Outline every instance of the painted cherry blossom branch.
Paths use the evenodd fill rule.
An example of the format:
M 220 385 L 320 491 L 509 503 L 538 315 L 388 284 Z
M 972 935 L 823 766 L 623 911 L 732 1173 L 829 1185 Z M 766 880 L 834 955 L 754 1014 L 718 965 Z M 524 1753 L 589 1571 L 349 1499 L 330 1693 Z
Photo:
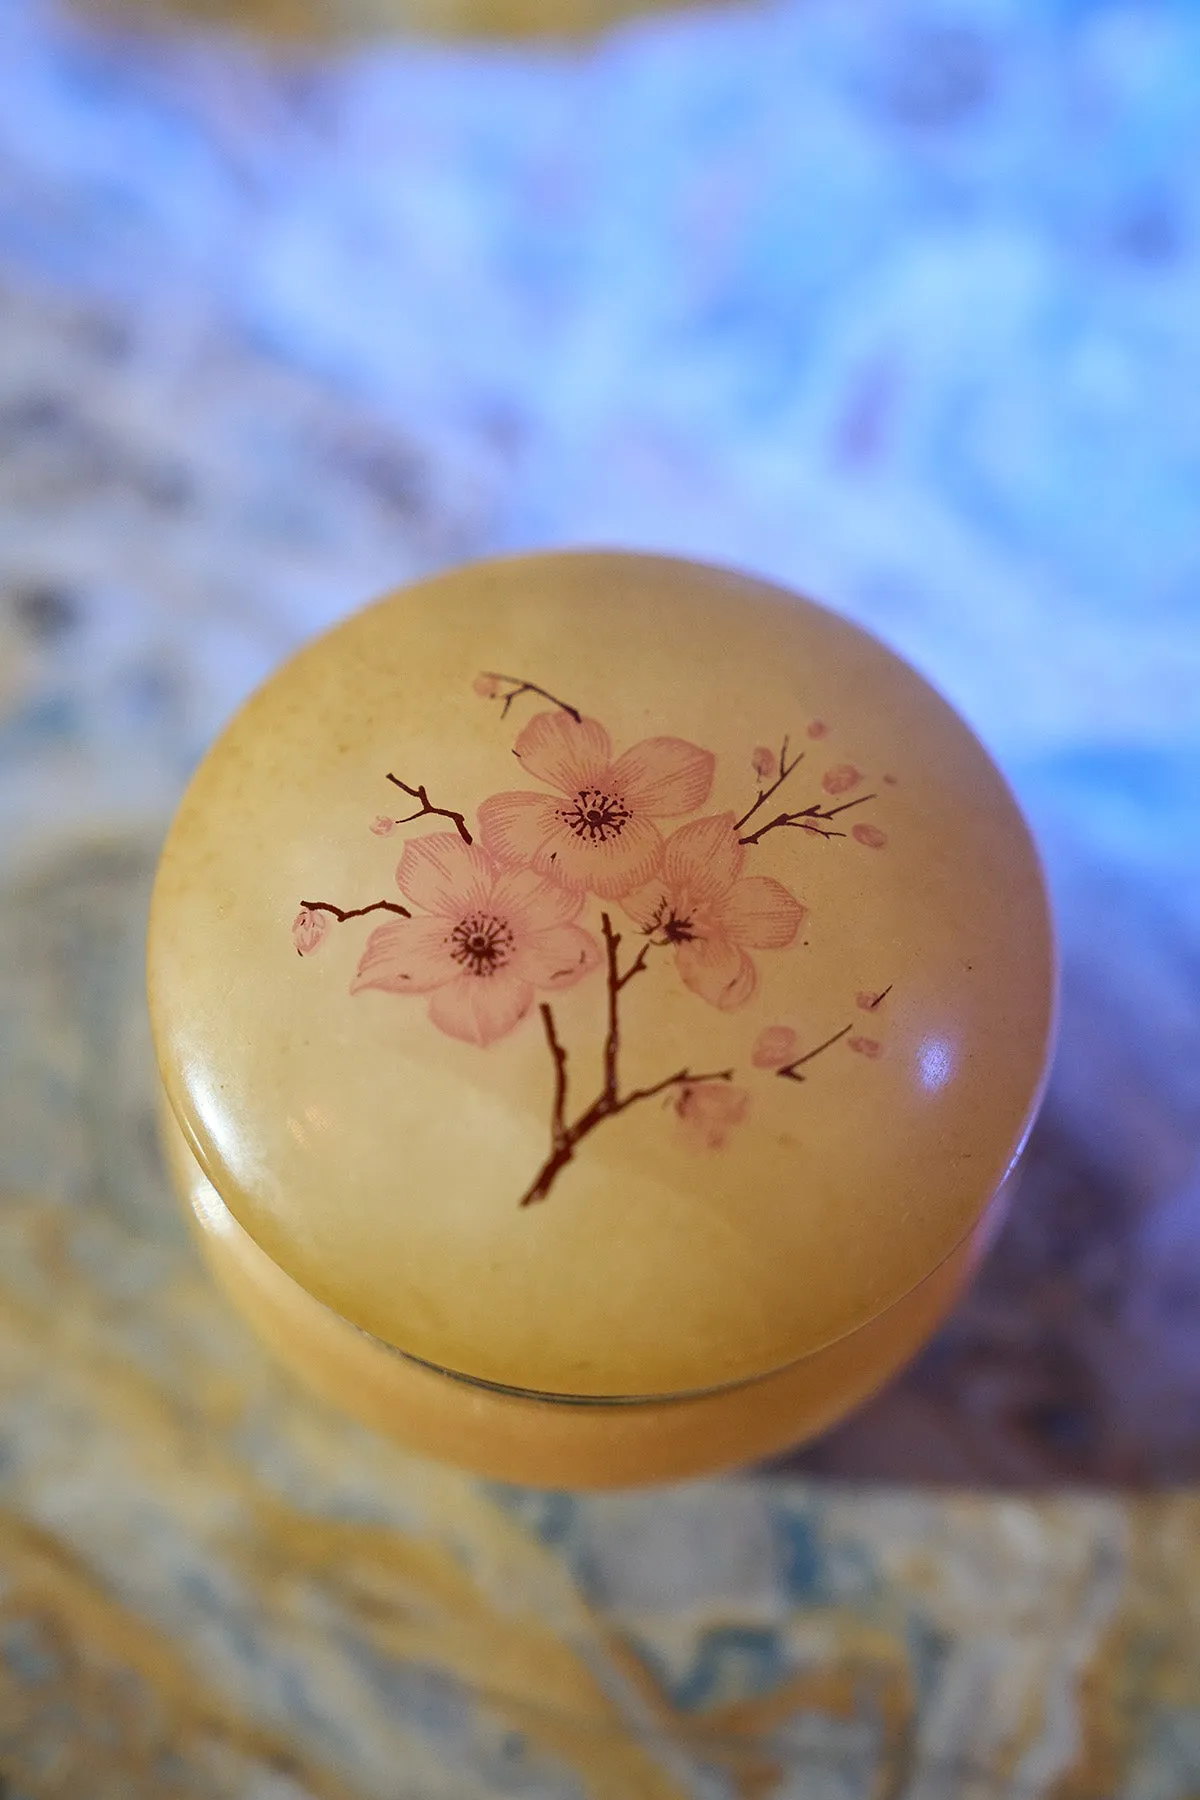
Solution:
M 465 844 L 471 845 L 473 840 L 462 812 L 434 805 L 430 800 L 424 784 L 413 787 L 389 772 L 385 779 L 421 804 L 419 810 L 413 814 L 393 822 L 397 824 L 407 824 L 426 816 L 440 816 L 451 821 Z
M 846 836 L 844 832 L 825 829 L 826 825 L 841 813 L 875 798 L 873 794 L 858 797 L 831 808 L 823 806 L 818 802 L 802 809 L 781 812 L 752 832 L 739 836 L 739 842 L 746 846 L 754 845 L 772 830 L 783 828 L 800 829 L 827 839 Z M 781 788 L 804 758 L 805 752 L 801 751 L 789 760 L 790 737 L 785 736 L 778 757 L 778 775 L 768 787 L 760 789 L 756 799 L 734 825 L 739 834 Z M 763 756 L 765 765 L 769 766 L 770 752 L 764 750 L 755 754 Z
M 567 714 L 577 723 L 582 723 L 582 715 L 577 708 L 554 695 L 539 685 L 524 679 L 484 670 L 476 679 L 476 690 L 486 698 L 498 698 L 503 700 L 501 719 L 506 718 L 513 702 L 528 692 L 544 699 Z M 507 684 L 508 692 L 503 691 L 501 684 Z
M 804 758 L 805 752 L 800 751 L 789 764 L 788 755 L 790 737 L 785 734 L 778 759 L 779 774 L 769 787 L 760 790 L 756 799 L 747 811 L 735 822 L 735 830 L 740 831 L 750 820 L 770 799 L 786 781 Z
M 823 808 L 819 802 L 790 813 L 781 813 L 752 833 L 739 837 L 739 843 L 749 846 L 757 843 L 770 831 L 780 828 L 797 828 L 825 838 L 844 837 L 845 832 L 826 830 L 822 826 L 845 811 L 875 799 L 876 794 L 867 794 L 833 808 Z
M 628 982 L 646 968 L 650 946 L 645 944 L 629 967 L 622 972 L 619 962 L 620 934 L 614 930 L 607 911 L 601 914 L 606 959 L 607 1025 L 603 1056 L 604 1078 L 601 1091 L 575 1120 L 567 1124 L 568 1090 L 568 1053 L 559 1039 L 551 1007 L 544 1003 L 539 1007 L 555 1070 L 555 1089 L 552 1109 L 550 1154 L 520 1202 L 522 1208 L 546 1199 L 559 1173 L 573 1158 L 578 1145 L 604 1121 L 617 1116 L 630 1107 L 669 1090 L 734 1079 L 732 1069 L 695 1073 L 685 1067 L 650 1085 L 621 1093 L 619 1075 L 620 1028 L 619 995 Z

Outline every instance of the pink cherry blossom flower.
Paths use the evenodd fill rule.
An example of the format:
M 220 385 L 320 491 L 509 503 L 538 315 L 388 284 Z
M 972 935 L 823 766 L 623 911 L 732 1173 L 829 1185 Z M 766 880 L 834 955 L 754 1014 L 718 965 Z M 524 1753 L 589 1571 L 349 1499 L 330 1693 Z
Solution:
M 722 1081 L 683 1084 L 672 1102 L 684 1140 L 694 1150 L 718 1150 L 724 1147 L 731 1131 L 745 1120 L 749 1111 L 751 1095 L 746 1091 Z
M 600 951 L 594 937 L 574 923 L 584 896 L 567 891 L 530 868 L 505 872 L 480 845 L 466 845 L 456 833 L 439 833 L 408 843 L 396 872 L 397 884 L 405 896 L 428 915 L 390 921 L 371 933 L 350 991 L 377 989 L 392 994 L 429 994 L 428 1018 L 449 1036 L 484 1047 L 509 1033 L 530 1011 L 536 990 L 557 991 L 572 986 L 600 964 Z
M 861 845 L 874 849 L 881 849 L 887 846 L 887 836 L 882 830 L 871 824 L 861 823 L 855 825 L 852 830 L 852 837 Z
M 877 1059 L 882 1055 L 883 1047 L 879 1041 L 865 1036 L 854 1036 L 849 1039 L 848 1046 L 851 1050 L 870 1059 Z
M 776 753 L 766 746 L 757 746 L 752 754 L 751 763 L 756 777 L 761 782 L 769 781 L 777 772 L 778 766 Z
M 624 897 L 623 908 L 655 942 L 674 947 L 676 967 L 686 986 L 713 1005 L 728 1011 L 747 1003 L 757 986 L 757 971 L 747 949 L 782 949 L 793 943 L 807 911 L 774 877 L 741 875 L 746 849 L 739 841 L 732 812 L 695 821 L 678 828 L 667 841 L 659 873 Z
M 328 912 L 302 907 L 295 918 L 292 928 L 293 939 L 297 952 L 302 956 L 311 955 L 321 946 L 333 923 Z
M 663 841 L 655 820 L 689 813 L 705 802 L 711 789 L 715 765 L 712 754 L 685 740 L 664 736 L 645 739 L 614 760 L 610 735 L 599 722 L 558 711 L 537 714 L 516 739 L 515 754 L 527 772 L 557 791 L 553 794 L 525 791 L 499 793 L 484 801 L 479 810 L 482 844 L 506 868 L 529 866 L 576 892 L 590 891 L 605 899 L 619 898 L 650 879 L 661 858 Z
M 396 828 L 396 821 L 384 815 L 378 815 L 372 822 L 370 828 L 373 833 L 380 836 L 390 836 Z
M 828 734 L 829 727 L 823 720 L 814 720 L 807 726 L 807 736 L 811 739 L 821 739 Z
M 493 699 L 497 697 L 500 691 L 500 681 L 494 674 L 480 673 L 474 679 L 473 686 L 474 692 L 481 697 L 488 699 Z
M 799 1053 L 799 1041 L 795 1030 L 788 1026 L 772 1026 L 764 1028 L 756 1040 L 752 1052 L 752 1062 L 755 1067 L 772 1070 L 776 1070 L 793 1061 Z
M 822 779 L 822 786 L 825 792 L 833 797 L 850 791 L 862 781 L 862 773 L 852 765 L 842 764 L 828 770 Z

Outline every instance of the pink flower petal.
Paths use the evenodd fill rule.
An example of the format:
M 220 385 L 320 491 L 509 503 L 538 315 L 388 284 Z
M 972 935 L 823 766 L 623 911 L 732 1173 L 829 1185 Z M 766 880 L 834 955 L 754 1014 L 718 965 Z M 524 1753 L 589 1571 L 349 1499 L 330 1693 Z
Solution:
M 397 884 L 406 897 L 430 912 L 457 919 L 467 912 L 482 906 L 488 899 L 497 871 L 493 860 L 479 844 L 467 845 L 456 832 L 444 832 L 408 842 L 396 873 Z
M 856 994 L 856 1005 L 860 1010 L 869 1011 L 875 1010 L 884 998 L 883 993 L 873 993 L 869 991 L 862 991 Z
M 680 1090 L 674 1106 L 685 1140 L 695 1149 L 717 1150 L 723 1148 L 731 1131 L 746 1119 L 750 1106 L 749 1092 L 724 1082 L 686 1084 Z
M 569 987 L 598 967 L 602 959 L 599 945 L 593 935 L 574 924 L 564 924 L 535 932 L 521 948 L 514 962 L 514 970 L 538 988 L 557 990 Z
M 778 770 L 778 766 L 775 752 L 766 746 L 759 746 L 754 749 L 751 759 L 751 765 L 756 778 L 761 782 L 766 782 L 773 778 Z
M 292 933 L 296 950 L 302 956 L 313 954 L 320 946 L 328 934 L 331 924 L 331 914 L 316 909 L 301 908 L 293 922 Z
M 570 890 L 532 867 L 507 869 L 499 876 L 491 892 L 489 910 L 510 923 L 518 935 L 570 922 L 577 917 L 583 903 L 583 894 L 577 890 Z
M 646 739 L 627 750 L 612 766 L 606 778 L 635 812 L 653 817 L 668 817 L 691 812 L 706 801 L 711 790 L 715 769 L 715 757 L 709 752 L 685 740 L 666 736 Z
M 724 1011 L 736 1010 L 750 999 L 757 985 L 757 972 L 751 959 L 735 945 L 722 938 L 693 940 L 680 945 L 676 952 L 676 966 L 686 986 L 710 1004 Z
M 745 848 L 738 843 L 733 812 L 692 821 L 677 829 L 668 840 L 663 859 L 663 877 L 673 896 L 687 896 L 692 904 L 713 906 L 731 890 L 738 877 L 745 858 Z
M 396 828 L 396 821 L 384 815 L 378 815 L 372 822 L 370 828 L 373 833 L 380 836 L 390 836 Z
M 354 994 L 366 989 L 377 989 L 392 993 L 416 993 L 427 992 L 457 977 L 460 971 L 450 953 L 450 937 L 447 922 L 441 918 L 390 921 L 371 933 L 349 990 Z
M 609 734 L 598 721 L 587 719 L 578 722 L 561 709 L 536 715 L 517 737 L 514 752 L 528 774 L 571 796 L 583 789 L 599 785 L 611 762 L 612 746 Z
M 828 734 L 829 727 L 823 720 L 814 720 L 807 726 L 807 736 L 811 739 L 821 739 Z
M 879 1041 L 865 1036 L 853 1036 L 848 1041 L 848 1047 L 853 1051 L 870 1059 L 877 1059 L 882 1055 L 883 1047 Z
M 493 674 L 481 673 L 476 675 L 473 682 L 473 690 L 478 696 L 488 699 L 496 698 L 500 691 L 500 680 Z
M 780 949 L 792 944 L 806 917 L 806 910 L 784 886 L 773 877 L 753 876 L 740 879 L 719 903 L 717 911 L 722 930 L 734 943 L 755 949 Z
M 561 811 L 548 844 L 535 859 L 535 865 L 569 887 L 585 889 L 604 899 L 618 899 L 644 884 L 659 866 L 662 854 L 662 838 L 656 826 L 647 818 L 636 816 L 627 817 L 617 835 L 602 841 L 578 836 L 564 821 Z
M 650 932 L 660 926 L 670 911 L 669 894 L 661 875 L 655 875 L 651 880 L 622 897 L 622 908 L 644 932 Z
M 533 987 L 510 969 L 491 976 L 465 974 L 441 987 L 433 994 L 428 1011 L 431 1022 L 448 1035 L 480 1047 L 486 1047 L 509 1033 L 526 1016 L 533 1002 Z
M 794 1029 L 788 1026 L 765 1027 L 756 1040 L 752 1052 L 752 1063 L 759 1068 L 777 1070 L 795 1059 L 799 1051 L 799 1039 Z
M 822 787 L 827 794 L 834 796 L 849 792 L 863 780 L 861 772 L 851 764 L 842 764 L 829 769 L 822 779 Z
M 859 823 L 852 828 L 852 837 L 863 846 L 875 849 L 881 849 L 887 846 L 887 836 L 882 830 L 873 825 L 865 823 Z
M 560 803 L 554 796 L 528 791 L 498 793 L 483 801 L 478 810 L 481 846 L 504 868 L 521 868 L 531 866 L 559 827 L 558 811 Z

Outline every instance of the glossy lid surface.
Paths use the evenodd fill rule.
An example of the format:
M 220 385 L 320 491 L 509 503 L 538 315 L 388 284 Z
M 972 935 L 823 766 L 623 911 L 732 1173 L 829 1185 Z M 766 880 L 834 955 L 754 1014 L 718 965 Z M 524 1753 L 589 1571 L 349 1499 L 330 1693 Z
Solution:
M 890 651 L 828 611 L 743 576 L 660 558 L 594 553 L 535 556 L 467 567 L 388 597 L 300 652 L 238 714 L 194 777 L 166 842 L 152 906 L 149 955 L 151 1016 L 168 1099 L 205 1172 L 250 1236 L 313 1295 L 380 1339 L 437 1366 L 504 1386 L 585 1397 L 700 1391 L 775 1370 L 857 1328 L 925 1277 L 969 1232 L 1021 1145 L 1044 1082 L 1054 1010 L 1054 950 L 1041 870 L 1025 824 L 993 763 L 948 705 Z

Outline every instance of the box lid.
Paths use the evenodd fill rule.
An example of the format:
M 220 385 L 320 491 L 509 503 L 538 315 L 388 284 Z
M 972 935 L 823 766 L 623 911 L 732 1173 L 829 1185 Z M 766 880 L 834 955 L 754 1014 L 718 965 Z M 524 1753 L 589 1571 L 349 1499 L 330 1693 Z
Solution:
M 1045 1082 L 1055 1005 L 1055 948 L 1040 861 L 1009 789 L 972 732 L 920 676 L 873 638 L 820 606 L 740 574 L 641 554 L 555 553 L 467 566 L 389 596 L 299 652 L 238 714 L 197 771 L 168 836 L 155 888 L 149 937 L 149 1003 L 168 1100 L 206 1174 L 250 1236 L 313 1295 L 380 1340 L 440 1368 L 505 1387 L 584 1398 L 699 1392 L 773 1371 L 851 1332 L 909 1291 L 968 1234 L 1019 1152 Z

